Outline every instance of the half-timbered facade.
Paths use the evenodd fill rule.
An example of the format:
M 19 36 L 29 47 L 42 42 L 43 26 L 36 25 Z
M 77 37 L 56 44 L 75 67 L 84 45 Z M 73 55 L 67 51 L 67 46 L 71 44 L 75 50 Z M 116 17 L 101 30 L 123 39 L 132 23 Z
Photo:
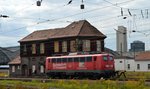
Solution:
M 104 39 L 107 37 L 87 21 L 86 20 L 82 20 L 80 21 L 74 22 L 67 26 L 63 28 L 51 29 L 43 30 L 39 30 L 32 33 L 27 36 L 19 41 L 20 45 L 20 51 L 21 63 L 22 75 L 25 76 L 39 75 L 43 75 L 45 71 L 45 59 L 47 56 L 64 55 L 68 55 L 69 53 L 78 52 L 103 52 L 104 50 Z

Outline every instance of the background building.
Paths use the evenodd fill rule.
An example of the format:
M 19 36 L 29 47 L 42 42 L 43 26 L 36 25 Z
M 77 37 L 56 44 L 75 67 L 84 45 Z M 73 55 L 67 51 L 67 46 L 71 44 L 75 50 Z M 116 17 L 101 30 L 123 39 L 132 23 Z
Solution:
M 9 62 L 13 59 L 18 55 L 20 54 L 19 46 L 15 46 L 17 47 L 10 47 L 4 48 L 0 47 L 0 65 L 7 65 L 8 63 Z
M 135 57 L 135 71 L 150 71 L 150 51 L 145 51 L 147 52 L 142 52 Z
M 135 42 L 131 43 L 130 47 L 131 45 L 131 49 L 128 51 L 133 52 L 140 52 L 145 51 L 145 43 L 141 41 L 133 41 Z
M 116 40 L 116 42 L 117 46 L 116 44 L 117 48 L 117 52 L 121 55 L 124 55 L 122 54 L 127 52 L 127 32 L 126 27 L 122 26 L 118 26 L 118 30 L 116 30 L 116 37 L 117 35 Z

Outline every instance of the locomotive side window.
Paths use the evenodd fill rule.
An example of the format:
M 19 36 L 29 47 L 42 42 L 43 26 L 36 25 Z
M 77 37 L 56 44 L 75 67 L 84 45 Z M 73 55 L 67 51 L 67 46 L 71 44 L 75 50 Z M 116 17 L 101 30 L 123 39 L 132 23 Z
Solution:
M 57 58 L 57 63 L 61 63 L 61 58 Z
M 86 57 L 86 61 L 89 62 L 93 61 L 92 60 L 92 57 Z
M 52 59 L 52 63 L 56 63 L 58 61 L 56 59 Z
M 62 62 L 64 63 L 67 62 L 67 58 L 62 58 Z
M 106 61 L 108 60 L 107 56 L 103 56 L 103 60 Z
M 79 62 L 79 58 L 74 58 L 74 62 Z
M 113 60 L 113 57 L 111 56 L 110 55 L 109 60 Z
M 73 58 L 68 58 L 68 62 L 73 62 Z
M 80 62 L 85 62 L 85 57 L 80 57 Z

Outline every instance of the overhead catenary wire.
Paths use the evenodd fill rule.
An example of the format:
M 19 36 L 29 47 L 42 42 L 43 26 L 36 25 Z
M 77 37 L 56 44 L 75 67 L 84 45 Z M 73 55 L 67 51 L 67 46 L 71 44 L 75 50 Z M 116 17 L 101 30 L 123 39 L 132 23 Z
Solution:
M 32 25 L 26 26 L 27 27 L 36 26 L 34 25 L 45 23 L 51 21 L 56 21 L 57 20 L 66 18 L 78 15 L 82 15 L 81 14 L 95 11 L 107 8 L 112 6 L 113 5 L 108 5 L 103 7 L 102 7 L 90 10 L 78 13 L 66 16 L 52 19 L 50 19 L 43 21 L 37 22 L 37 23 Z M 129 2 L 130 1 L 124 1 L 126 2 L 122 2 L 118 3 L 118 5 L 121 4 Z M 20 27 L 20 28 L 24 28 L 25 27 Z
M 32 28 L 32 25 L 30 25 L 22 27 L 25 28 L 29 26 L 30 27 L 31 26 Z M 58 20 L 62 20 L 64 19 L 60 19 L 56 20 L 53 20 L 57 22 Z M 49 21 L 47 21 L 48 22 L 52 22 L 54 21 L 50 21 L 52 19 L 49 19 Z M 39 25 L 38 24 L 38 23 L 37 23 L 36 24 L 36 25 L 33 26 Z M 45 21 L 46 21 L 44 18 L 43 21 Z M 14 29 L 13 29 L 11 30 L 16 30 Z M 41 24 L 43 23 L 39 23 L 40 24 Z M 18 28 L 17 31 L 19 30 Z M 45 23 L 47 23 L 45 22 L 43 22 Z M 20 29 L 22 29 L 21 27 Z M 57 8 L 56 7 L 56 9 L 57 9 Z M 96 9 L 96 11 L 97 11 L 97 10 Z M 87 13 L 88 13 L 88 12 L 87 11 Z M 16 16 L 16 18 L 17 18 L 17 17 Z M 112 17 L 112 19 L 113 19 L 113 18 Z
M 113 5 L 108 5 L 110 6 L 107 6 L 95 9 L 87 11 L 80 13 L 75 14 L 66 16 L 67 17 L 62 17 L 53 19 L 49 20 L 51 19 L 42 21 L 36 23 L 36 24 L 26 26 L 18 28 L 19 29 L 15 29 L 13 30 L 18 30 L 23 28 L 28 27 L 34 26 L 39 24 L 48 22 L 52 21 L 56 21 L 57 20 L 66 18 L 74 16 L 79 15 L 83 13 L 93 12 L 94 11 L 108 7 L 111 7 Z M 124 3 L 125 2 L 121 2 L 120 4 Z M 119 3 L 118 4 L 119 6 Z

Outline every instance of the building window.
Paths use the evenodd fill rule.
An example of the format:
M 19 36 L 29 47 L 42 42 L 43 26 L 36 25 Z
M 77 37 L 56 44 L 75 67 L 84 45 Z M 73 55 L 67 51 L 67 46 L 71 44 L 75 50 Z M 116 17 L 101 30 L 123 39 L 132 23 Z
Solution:
M 96 41 L 97 47 L 97 51 L 100 52 L 101 52 L 101 41 L 99 40 Z
M 97 47 L 96 40 L 92 40 L 90 41 L 91 51 L 97 51 Z
M 43 54 L 44 54 L 44 50 L 45 52 L 44 47 L 44 43 L 41 43 L 40 46 L 40 53 Z
M 20 68 L 19 64 L 17 67 L 18 71 Z
M 34 65 L 32 65 L 32 73 L 36 73 L 36 66 Z
M 36 44 L 32 44 L 32 54 L 36 54 Z
M 130 70 L 130 64 L 127 65 L 128 70 Z
M 15 72 L 15 66 L 12 66 L 12 72 Z
M 137 70 L 140 70 L 140 64 L 137 64 Z
M 150 70 L 150 64 L 148 64 L 148 70 Z
M 121 63 L 122 63 L 122 61 L 118 61 Z
M 62 52 L 67 52 L 67 41 L 63 41 L 62 44 Z
M 59 43 L 60 42 L 56 41 L 54 43 L 54 52 L 59 52 Z
M 84 40 L 83 43 L 83 51 L 90 51 L 90 40 Z
M 73 39 L 70 43 L 70 46 L 71 52 L 75 52 L 76 50 L 76 43 Z
M 23 45 L 23 52 L 27 52 L 27 49 L 26 45 Z
M 42 64 L 40 67 L 40 72 L 43 73 L 44 73 L 44 66 Z

